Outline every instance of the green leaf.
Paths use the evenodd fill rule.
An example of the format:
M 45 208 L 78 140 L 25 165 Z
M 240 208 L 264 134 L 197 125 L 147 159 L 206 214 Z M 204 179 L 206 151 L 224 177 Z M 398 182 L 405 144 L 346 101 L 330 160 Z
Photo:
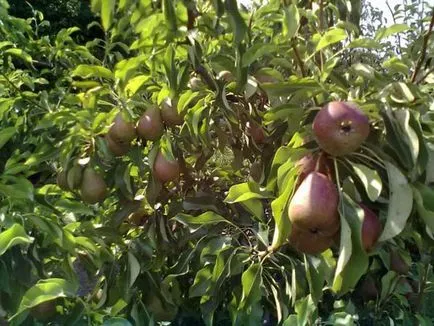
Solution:
M 189 289 L 189 297 L 191 298 L 196 297 L 200 297 L 206 294 L 207 293 L 207 289 L 209 288 L 211 284 L 212 274 L 212 269 L 210 265 L 208 265 L 201 269 L 197 272 L 192 286 Z
M 262 199 L 269 198 L 273 197 L 272 193 L 261 188 L 255 183 L 248 182 L 240 184 L 234 185 L 230 188 L 227 196 L 224 200 L 225 202 L 230 204 L 234 203 L 241 202 L 256 198 Z
M 234 36 L 233 40 L 235 44 L 240 44 L 243 40 L 248 30 L 247 26 L 238 9 L 238 4 L 236 0 L 225 0 L 225 8 L 227 13 L 229 17 L 229 21 L 231 25 Z
M 318 303 L 322 296 L 326 273 L 325 263 L 322 257 L 318 257 L 311 255 L 304 255 L 305 265 L 306 274 L 309 285 L 310 293 L 314 302 Z
M 358 177 L 362 183 L 364 187 L 369 199 L 374 202 L 378 199 L 381 193 L 382 189 L 382 183 L 381 178 L 376 170 L 371 169 L 364 165 L 360 164 L 352 163 L 352 166 Z
M 78 76 L 84 78 L 98 78 L 113 79 L 113 75 L 111 71 L 105 67 L 92 65 L 82 64 L 78 66 L 77 66 L 75 70 L 73 70 L 71 74 L 74 78 L 74 76 Z
M 114 10 L 115 4 L 115 0 L 102 0 L 101 5 L 101 17 L 102 25 L 105 31 L 108 31 L 112 23 Z
M 398 235 L 404 228 L 408 218 L 412 210 L 413 202 L 413 193 L 406 177 L 401 172 L 401 171 L 388 161 L 383 162 L 386 167 L 388 176 L 389 186 L 389 204 L 386 223 L 383 232 L 378 241 L 386 241 Z
M 286 82 L 278 83 L 264 83 L 260 86 L 272 97 L 285 96 L 287 97 L 297 91 L 302 91 L 307 93 L 305 94 L 314 94 L 317 92 L 321 91 L 320 85 L 318 83 L 315 79 L 309 77 L 303 78 L 298 77 L 294 76 L 290 76 Z
M 126 93 L 128 97 L 132 97 L 143 85 L 151 79 L 152 78 L 148 75 L 139 75 L 141 76 L 137 76 L 129 80 L 125 88 L 125 93 Z
M 372 39 L 362 38 L 358 38 L 354 40 L 346 47 L 351 48 L 359 48 L 376 49 L 380 49 L 384 46 L 383 45 L 376 41 Z
M 392 35 L 397 33 L 401 33 L 402 32 L 410 29 L 410 27 L 406 24 L 394 24 L 386 28 L 385 26 L 381 28 L 376 32 L 374 40 L 379 41 Z
M 357 74 L 367 79 L 375 79 L 376 77 L 375 73 L 376 73 L 375 69 L 370 66 L 371 65 L 360 63 L 356 63 L 351 66 L 351 69 Z
M 239 310 L 247 308 L 253 304 L 261 300 L 262 295 L 261 291 L 262 281 L 262 265 L 259 263 L 253 263 L 242 275 L 242 297 L 238 308 Z
M 6 54 L 12 55 L 17 57 L 21 59 L 27 63 L 32 64 L 32 57 L 27 53 L 21 49 L 14 48 L 10 48 L 3 52 Z
M 172 32 L 176 31 L 177 29 L 177 25 L 176 21 L 177 19 L 175 11 L 174 2 L 171 0 L 163 0 L 162 3 L 162 8 L 165 20 L 167 25 Z
M 322 35 L 316 47 L 316 51 L 319 51 L 328 46 L 334 44 L 343 40 L 347 38 L 347 34 L 345 30 L 339 28 L 335 28 L 335 29 L 328 30 L 327 32 Z
M 282 32 L 284 37 L 286 37 L 290 39 L 294 37 L 299 27 L 300 17 L 299 11 L 296 5 L 292 4 L 288 7 L 284 7 L 283 10 L 284 10 L 283 17 L 283 27 Z
M 132 286 L 139 275 L 140 273 L 140 264 L 135 256 L 130 252 L 128 252 L 128 260 L 129 280 L 129 286 L 132 287 Z
M 272 211 L 275 222 L 275 229 L 272 244 L 272 248 L 275 249 L 282 245 L 288 238 L 291 231 L 291 224 L 287 212 L 287 208 L 293 189 L 294 184 L 296 177 L 297 169 L 294 169 L 286 175 L 285 187 L 281 193 L 279 197 L 272 201 L 271 206 Z
M 183 224 L 188 225 L 208 225 L 220 223 L 227 223 L 232 224 L 231 222 L 220 215 L 210 211 L 202 214 L 198 216 L 194 216 L 182 213 L 177 214 L 176 216 L 171 219 L 175 220 Z
M 103 322 L 102 326 L 133 326 L 128 320 L 123 318 L 118 317 L 113 317 Z
M 77 291 L 77 287 L 75 285 L 64 279 L 56 278 L 52 278 L 50 279 L 40 280 L 39 282 L 28 290 L 27 290 L 22 299 L 17 312 L 12 318 L 14 318 L 24 311 L 31 308 L 36 306 L 44 302 L 53 300 L 60 297 L 74 297 Z
M 8 127 L 6 128 L 2 128 L 0 131 L 0 149 L 9 141 L 16 132 L 18 130 L 14 127 Z
M 397 72 L 401 73 L 405 76 L 409 76 L 408 75 L 410 71 L 410 67 L 406 64 L 405 65 L 404 61 L 399 58 L 395 57 L 393 57 L 388 60 L 384 61 L 382 64 L 384 68 L 388 69 L 393 72 Z
M 434 191 L 429 187 L 419 182 L 413 186 L 413 191 L 416 207 L 418 214 L 423 220 L 430 231 L 429 235 L 433 238 L 434 232 Z
M 256 60 L 261 57 L 265 55 L 269 55 L 277 51 L 278 47 L 276 45 L 272 44 L 261 44 L 257 43 L 259 44 L 255 44 L 247 50 L 244 54 L 242 58 L 242 67 L 246 67 L 250 65 Z
M 4 254 L 10 248 L 17 245 L 28 244 L 33 242 L 33 238 L 28 236 L 24 228 L 19 224 L 14 224 L 4 231 L 0 232 L 0 256 Z
M 341 238 L 340 253 L 333 283 L 333 291 L 343 294 L 354 288 L 357 283 L 366 271 L 369 265 L 369 261 L 367 253 L 364 251 L 362 243 L 361 233 L 364 215 L 362 210 L 349 196 L 343 193 L 339 207 L 341 218 Z

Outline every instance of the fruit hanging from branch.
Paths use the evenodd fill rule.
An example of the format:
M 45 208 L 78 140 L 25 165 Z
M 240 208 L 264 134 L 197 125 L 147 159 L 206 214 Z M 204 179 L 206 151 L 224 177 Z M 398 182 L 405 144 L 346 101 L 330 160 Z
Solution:
M 130 143 L 136 136 L 136 131 L 135 124 L 131 121 L 126 121 L 120 112 L 115 117 L 113 124 L 110 128 L 108 132 L 109 137 L 114 141 L 119 144 Z
M 320 253 L 324 251 L 332 246 L 334 242 L 334 236 L 323 235 L 318 232 L 313 232 L 309 230 L 304 230 L 300 229 L 293 225 L 291 231 L 289 241 L 292 247 L 298 251 L 303 253 L 315 255 Z
M 163 183 L 171 181 L 175 181 L 179 178 L 180 172 L 180 166 L 179 162 L 175 159 L 176 160 L 171 160 L 165 157 L 163 153 L 160 150 L 156 155 L 153 167 L 153 174 L 156 179 Z
M 140 118 L 137 125 L 137 133 L 140 138 L 144 140 L 149 140 L 153 141 L 156 140 L 162 136 L 164 132 L 164 128 L 159 108 L 155 106 L 151 106 L 153 107 L 148 108 L 144 114 Z
M 378 217 L 374 212 L 364 205 L 360 203 L 360 205 L 364 212 L 364 217 L 362 225 L 362 244 L 365 251 L 369 252 L 375 245 L 382 232 L 382 225 Z
M 177 102 L 169 98 L 166 98 L 161 104 L 161 115 L 162 119 L 166 125 L 166 126 L 173 127 L 177 125 L 181 125 L 184 121 L 184 119 L 182 115 L 178 112 Z
M 333 162 L 326 154 L 322 152 L 323 153 L 310 153 L 306 155 L 295 164 L 300 168 L 297 181 L 295 188 L 297 188 L 308 175 L 313 172 L 316 171 L 330 177 L 334 174 L 332 173 L 333 169 Z
M 253 139 L 256 144 L 262 144 L 264 143 L 266 139 L 266 135 L 264 130 L 261 125 L 255 122 L 247 121 L 246 126 L 246 133 Z
M 102 176 L 98 173 L 91 167 L 87 167 L 84 171 L 81 185 L 80 190 L 81 196 L 84 202 L 91 204 L 94 204 L 98 202 L 102 202 L 108 194 L 107 186 Z
M 346 155 L 357 150 L 368 137 L 370 130 L 368 118 L 354 103 L 334 101 L 325 105 L 317 114 L 314 119 L 312 127 L 317 142 L 320 148 L 331 155 L 336 156 L 341 156 Z
M 52 301 L 46 301 L 39 304 L 35 306 L 30 309 L 30 315 L 37 320 L 44 322 L 48 321 L 54 317 L 56 313 L 56 304 L 54 300 L 50 300 Z
M 288 215 L 292 225 L 304 231 L 308 232 L 317 233 L 323 236 L 332 236 L 337 232 L 340 227 L 340 221 L 338 211 L 339 193 L 334 183 L 324 174 L 317 172 L 312 172 L 303 180 L 290 202 L 288 209 Z
M 117 157 L 127 154 L 130 148 L 130 143 L 124 142 L 118 142 L 113 139 L 110 133 L 109 133 L 105 135 L 105 138 L 107 143 L 107 147 L 112 154 Z

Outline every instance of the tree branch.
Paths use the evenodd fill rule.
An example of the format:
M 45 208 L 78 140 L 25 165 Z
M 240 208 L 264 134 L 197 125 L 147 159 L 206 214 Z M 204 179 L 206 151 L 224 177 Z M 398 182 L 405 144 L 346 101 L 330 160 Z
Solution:
M 411 78 L 411 83 L 415 82 L 417 75 L 419 72 L 426 57 L 426 53 L 429 39 L 433 29 L 434 25 L 434 10 L 433 10 L 429 27 L 424 37 L 422 49 L 421 56 L 420 56 L 414 71 Z

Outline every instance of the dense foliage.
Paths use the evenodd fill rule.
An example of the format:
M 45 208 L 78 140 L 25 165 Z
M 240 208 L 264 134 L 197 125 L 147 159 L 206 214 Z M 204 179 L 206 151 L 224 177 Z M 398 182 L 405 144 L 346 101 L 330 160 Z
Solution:
M 433 8 L 422 1 L 394 8 L 395 20 L 407 15 L 409 24 L 398 23 L 385 27 L 375 10 L 363 13 L 361 1 L 322 0 L 312 1 L 269 0 L 248 10 L 233 0 L 91 0 L 91 9 L 98 19 L 90 26 L 103 36 L 80 43 L 84 31 L 75 27 L 63 28 L 55 34 L 49 29 L 42 13 L 34 9 L 32 20 L 11 16 L 7 0 L 0 0 L 0 299 L 0 322 L 15 325 L 55 324 L 62 325 L 152 325 L 163 321 L 178 325 L 386 325 L 431 324 L 433 291 L 434 197 L 434 59 Z M 318 157 L 328 160 L 323 169 L 338 193 L 338 230 L 321 253 L 312 253 L 318 230 L 302 251 L 294 242 L 290 203 L 297 189 L 302 189 L 303 158 Z M 369 117 L 369 137 L 354 151 L 333 157 L 326 154 L 311 125 L 321 107 L 332 101 L 352 101 Z M 379 239 L 364 240 L 364 222 L 370 216 L 380 219 Z M 365 27 L 364 15 L 371 20 L 376 29 Z M 65 6 L 81 1 L 64 1 Z

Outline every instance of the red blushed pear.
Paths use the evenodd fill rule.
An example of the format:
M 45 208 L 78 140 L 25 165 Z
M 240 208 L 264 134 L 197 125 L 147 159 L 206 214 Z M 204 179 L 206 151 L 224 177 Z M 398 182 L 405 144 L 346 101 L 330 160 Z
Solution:
M 306 176 L 315 171 L 319 172 L 330 177 L 331 177 L 333 169 L 333 163 L 331 159 L 325 153 L 321 152 L 322 153 L 310 153 L 306 155 L 295 164 L 300 168 L 296 185 L 296 189 L 306 177 Z
M 256 144 L 262 144 L 265 142 L 266 136 L 265 132 L 261 125 L 257 124 L 258 123 L 248 121 L 246 124 L 246 131 L 248 135 L 252 137 Z
M 146 110 L 146 111 L 141 117 L 138 122 L 136 129 L 138 136 L 144 140 L 152 140 L 150 141 L 156 140 L 161 137 L 164 132 L 164 128 L 159 108 L 154 106 L 152 106 Z
M 364 205 L 360 203 L 360 207 L 364 210 L 364 217 L 362 225 L 362 244 L 365 251 L 368 252 L 372 250 L 381 234 L 382 230 L 382 225 L 378 217 L 374 212 Z
M 396 250 L 392 250 L 390 254 L 390 270 L 394 271 L 399 274 L 404 275 L 408 274 L 410 267 Z
M 117 157 L 123 156 L 123 155 L 127 154 L 130 148 L 130 143 L 124 142 L 117 142 L 113 140 L 110 133 L 109 133 L 105 135 L 105 138 L 107 143 L 107 147 L 112 154 Z
M 176 160 L 170 160 L 163 155 L 161 151 L 159 151 L 155 159 L 153 167 L 153 172 L 156 179 L 163 183 L 171 181 L 175 181 L 179 178 L 180 172 L 180 163 Z
M 175 125 L 180 125 L 184 122 L 184 118 L 183 117 L 178 111 L 177 102 L 169 98 L 166 98 L 161 104 L 161 115 L 162 119 L 167 126 L 172 127 L 177 126 Z
M 317 142 L 320 148 L 331 155 L 336 156 L 341 156 L 346 155 L 357 150 L 367 138 L 370 132 L 369 119 L 355 104 L 348 102 L 333 101 L 325 105 L 317 114 L 314 119 L 312 127 Z
M 130 121 L 126 121 L 120 112 L 115 118 L 113 124 L 110 128 L 108 132 L 109 135 L 112 140 L 117 143 L 124 144 L 124 143 L 129 144 L 136 136 L 136 131 L 134 122 Z
M 314 171 L 307 176 L 299 186 L 290 202 L 288 210 L 288 215 L 291 221 L 292 225 L 304 231 L 308 231 L 314 233 L 324 236 L 334 236 L 340 227 L 340 220 L 338 212 L 339 193 L 334 183 L 328 177 L 321 173 Z
M 334 235 L 330 236 L 326 236 L 322 235 L 318 232 L 315 232 L 302 230 L 293 225 L 290 236 L 289 241 L 292 247 L 298 251 L 307 254 L 311 254 L 313 255 L 318 254 L 324 251 L 332 246 L 334 242 Z

